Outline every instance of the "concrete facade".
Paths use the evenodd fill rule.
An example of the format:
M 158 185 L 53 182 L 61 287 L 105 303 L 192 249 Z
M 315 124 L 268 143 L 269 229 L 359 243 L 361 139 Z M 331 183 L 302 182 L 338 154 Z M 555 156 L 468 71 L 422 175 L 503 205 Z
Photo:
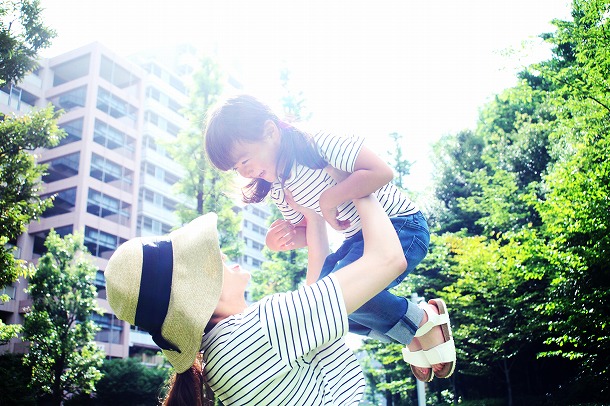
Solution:
M 99 304 L 105 315 L 94 317 L 101 329 L 95 339 L 109 357 L 140 356 L 144 362 L 157 363 L 154 353 L 158 349 L 148 334 L 115 318 L 106 300 L 103 272 L 110 256 L 121 243 L 132 237 L 165 234 L 180 222 L 174 212 L 178 204 L 194 205 L 193 198 L 176 195 L 173 186 L 184 174 L 182 167 L 171 159 L 163 147 L 163 141 L 169 141 L 190 124 L 180 111 L 188 103 L 188 68 L 176 73 L 176 67 L 168 68 L 149 55 L 131 59 L 120 56 L 98 43 L 93 43 L 39 63 L 40 67 L 17 86 L 0 89 L 0 112 L 18 115 L 50 103 L 66 112 L 57 122 L 69 135 L 56 148 L 39 151 L 38 162 L 48 164 L 48 174 L 43 179 L 45 196 L 55 194 L 55 204 L 38 222 L 32 222 L 17 242 L 19 258 L 35 263 L 44 251 L 44 240 L 52 228 L 61 235 L 81 232 L 98 270 L 96 281 Z M 236 203 L 235 210 L 243 213 L 242 237 L 246 247 L 243 257 L 235 260 L 251 269 L 260 267 L 264 259 L 262 254 L 269 210 L 266 205 L 244 206 Z M 31 301 L 24 292 L 27 282 L 22 279 L 4 290 L 12 300 L 0 305 L 0 317 L 6 324 L 22 323 L 24 314 Z M 0 348 L 0 352 L 25 352 L 28 348 L 17 339 Z

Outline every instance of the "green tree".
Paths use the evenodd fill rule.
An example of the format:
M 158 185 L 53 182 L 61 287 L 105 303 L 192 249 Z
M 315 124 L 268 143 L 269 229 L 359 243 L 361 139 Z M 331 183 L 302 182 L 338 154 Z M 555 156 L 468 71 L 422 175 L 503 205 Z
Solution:
M 190 102 L 185 112 L 192 126 L 180 132 L 176 140 L 168 145 L 168 150 L 175 161 L 182 165 L 186 173 L 176 185 L 179 193 L 195 200 L 195 208 L 188 204 L 179 206 L 177 213 L 183 224 L 207 212 L 216 212 L 219 218 L 220 242 L 224 253 L 231 258 L 238 258 L 243 247 L 238 232 L 241 221 L 240 216 L 235 213 L 234 208 L 235 195 L 229 192 L 234 189 L 232 184 L 233 174 L 229 172 L 221 172 L 211 165 L 206 156 L 203 128 L 208 110 L 217 100 L 222 91 L 223 77 L 219 67 L 212 59 L 206 57 L 201 60 L 201 65 L 193 76 L 193 83 L 190 90 Z
M 476 234 L 483 230 L 476 224 L 482 215 L 466 210 L 460 203 L 463 199 L 472 196 L 480 190 L 479 186 L 470 180 L 473 174 L 485 167 L 481 157 L 484 146 L 484 141 L 482 137 L 469 130 L 465 130 L 453 135 L 446 135 L 433 145 L 433 165 L 434 193 L 440 204 L 435 214 L 438 219 L 438 233 L 457 232 L 464 229 L 471 234 Z
M 30 342 L 30 349 L 25 359 L 26 364 L 32 368 L 32 379 L 31 384 L 37 393 L 49 396 L 53 404 L 60 405 L 67 396 L 92 392 L 101 375 L 99 370 L 104 354 L 97 346 L 94 340 L 95 334 L 99 329 L 92 320 L 92 314 L 99 311 L 96 302 L 96 290 L 93 282 L 98 268 L 89 259 L 81 235 L 68 235 L 62 239 L 52 230 L 44 243 L 48 251 L 41 258 L 29 281 L 28 291 L 33 301 L 30 311 L 26 314 L 23 332 L 23 339 Z
M 22 261 L 15 261 L 12 254 L 16 239 L 30 221 L 35 220 L 45 207 L 37 195 L 39 186 L 38 179 L 43 169 L 36 169 L 35 161 L 27 153 L 38 147 L 47 147 L 57 142 L 58 133 L 50 109 L 39 113 L 34 113 L 23 119 L 17 119 L 0 114 L 0 211 L 1 215 L 0 228 L 0 289 L 13 282 L 21 275 L 26 274 Z M 38 51 L 49 46 L 55 32 L 43 24 L 39 0 L 4 0 L 0 6 L 0 87 L 17 83 L 36 66 L 36 59 Z M 21 328 L 17 325 L 5 325 L 0 319 L 0 345 L 7 343 Z M 0 297 L 0 301 L 6 301 L 8 297 Z
M 541 79 L 551 82 L 554 86 L 550 91 L 555 101 L 558 124 L 552 135 L 554 148 L 550 151 L 556 161 L 544 178 L 544 199 L 537 200 L 536 205 L 544 224 L 541 233 L 546 239 L 544 253 L 551 266 L 545 269 L 552 281 L 548 295 L 550 300 L 540 307 L 551 322 L 549 329 L 552 336 L 547 342 L 550 347 L 543 355 L 550 356 L 558 355 L 567 359 L 575 360 L 580 367 L 576 382 L 589 389 L 586 393 L 593 400 L 609 401 L 607 389 L 610 385 L 610 368 L 607 362 L 610 356 L 610 270 L 607 265 L 610 260 L 610 187 L 610 166 L 607 161 L 610 151 L 610 87 L 608 81 L 610 74 L 610 19 L 610 2 L 603 0 L 574 0 L 572 13 L 573 21 L 555 21 L 557 32 L 544 36 L 554 47 L 554 57 L 536 66 Z
M 395 343 L 382 343 L 378 341 L 366 339 L 360 348 L 361 360 L 366 379 L 369 385 L 375 385 L 371 388 L 372 394 L 378 393 L 382 394 L 388 406 L 397 406 L 413 404 L 411 399 L 415 393 L 415 380 L 411 374 L 409 366 L 403 361 L 401 351 L 402 345 Z
M 58 129 L 56 122 L 58 114 L 50 107 L 20 117 L 0 115 L 0 211 L 1 215 L 0 228 L 0 289 L 27 274 L 27 268 L 24 261 L 14 259 L 13 252 L 18 238 L 25 230 L 30 221 L 37 219 L 44 210 L 52 204 L 52 199 L 40 199 L 41 182 L 40 178 L 45 172 L 46 166 L 37 164 L 33 151 L 38 148 L 47 148 L 57 145 L 65 133 Z M 16 325 L 6 325 L 0 321 L 0 344 L 5 343 L 13 337 L 20 328 Z M 2 301 L 8 299 L 0 297 Z
M 4 0 L 0 8 L 0 87 L 7 83 L 17 84 L 29 72 L 36 66 L 36 59 L 39 50 L 46 48 L 51 45 L 51 39 L 55 37 L 56 33 L 44 24 L 41 14 L 40 0 Z
M 31 378 L 31 369 L 23 365 L 23 354 L 6 353 L 0 356 L 0 392 L 2 395 L 1 405 L 9 405 L 32 406 L 36 405 L 36 397 L 29 391 L 25 390 L 29 385 Z
M 395 175 L 393 181 L 394 184 L 401 189 L 407 190 L 407 186 L 405 183 L 405 179 L 410 173 L 412 162 L 402 157 L 404 154 L 402 144 L 404 138 L 403 135 L 396 132 L 389 134 L 389 135 L 392 140 L 393 144 L 392 150 L 387 152 L 393 162 L 389 164 L 393 167 Z
M 447 283 L 433 293 L 444 297 L 458 309 L 452 317 L 459 355 L 459 368 L 456 380 L 468 383 L 480 382 L 477 387 L 493 391 L 495 370 L 501 371 L 505 394 L 501 395 L 510 402 L 518 396 L 552 394 L 566 400 L 568 395 L 579 401 L 607 401 L 609 342 L 608 298 L 610 287 L 608 229 L 610 225 L 608 146 L 610 123 L 609 96 L 610 59 L 609 24 L 610 2 L 598 0 L 576 0 L 573 7 L 573 21 L 554 21 L 558 32 L 543 35 L 555 47 L 551 60 L 530 67 L 519 75 L 522 80 L 518 85 L 501 93 L 482 110 L 478 126 L 473 133 L 475 143 L 473 167 L 453 163 L 469 162 L 455 154 L 457 137 L 445 139 L 439 150 L 444 166 L 441 188 L 437 189 L 451 208 L 456 227 L 448 230 L 466 229 L 468 234 L 448 234 L 434 240 L 433 249 L 448 255 L 432 255 L 432 267 Z M 468 186 L 467 190 L 452 189 L 450 171 L 453 166 L 464 181 L 457 186 Z M 462 227 L 468 220 L 463 214 L 472 215 L 478 228 Z M 462 385 L 463 392 L 473 391 Z
M 165 381 L 169 378 L 170 373 L 170 369 L 165 367 L 149 367 L 143 364 L 139 360 L 132 358 L 118 359 L 105 360 L 101 370 L 103 377 L 98 381 L 95 399 L 95 403 L 101 405 L 128 406 L 135 406 L 154 405 L 159 403 L 158 400 L 164 396 L 163 389 Z
M 284 95 L 281 100 L 284 111 L 284 120 L 289 123 L 296 122 L 304 122 L 310 119 L 312 115 L 311 112 L 307 112 L 306 105 L 306 100 L 302 91 L 300 90 L 295 90 L 291 78 L 291 73 L 289 69 L 283 68 L 280 72 L 280 80 L 284 93 Z

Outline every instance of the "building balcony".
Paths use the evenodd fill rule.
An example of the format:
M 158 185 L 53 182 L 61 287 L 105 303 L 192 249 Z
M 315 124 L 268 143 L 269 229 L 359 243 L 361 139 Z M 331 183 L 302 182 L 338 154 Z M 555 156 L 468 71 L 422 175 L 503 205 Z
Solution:
M 135 346 L 149 348 L 158 348 L 152 339 L 152 336 L 147 332 L 135 331 L 131 330 L 129 334 L 129 346 Z

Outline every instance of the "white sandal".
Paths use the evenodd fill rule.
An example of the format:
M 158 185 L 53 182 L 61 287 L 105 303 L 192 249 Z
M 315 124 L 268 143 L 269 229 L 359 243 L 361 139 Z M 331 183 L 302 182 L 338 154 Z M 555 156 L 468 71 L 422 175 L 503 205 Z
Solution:
M 424 382 L 428 382 L 432 381 L 434 375 L 433 374 L 432 366 L 425 355 L 423 350 L 420 350 L 412 352 L 405 346 L 402 350 L 403 359 L 410 364 L 411 370 L 414 376 L 419 380 Z M 427 374 L 424 374 L 417 368 L 428 368 Z
M 422 306 L 428 317 L 428 321 L 417 330 L 415 337 L 421 337 L 430 331 L 434 326 L 440 326 L 445 342 L 427 350 L 422 350 L 423 355 L 430 365 L 440 364 L 444 364 L 442 370 L 434 373 L 437 378 L 447 378 L 451 376 L 455 370 L 456 358 L 455 343 L 451 332 L 450 321 L 446 305 L 442 299 L 432 299 L 427 303 L 437 307 L 439 314 L 434 313 L 429 311 L 426 306 Z

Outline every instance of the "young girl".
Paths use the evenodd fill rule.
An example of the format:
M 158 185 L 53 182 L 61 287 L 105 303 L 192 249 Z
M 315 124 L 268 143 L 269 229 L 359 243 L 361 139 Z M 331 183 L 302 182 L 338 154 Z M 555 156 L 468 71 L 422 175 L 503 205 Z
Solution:
M 398 234 L 407 262 L 406 270 L 385 289 L 396 286 L 420 263 L 427 253 L 429 238 L 428 224 L 415 204 L 390 182 L 393 176 L 392 169 L 363 144 L 363 140 L 356 137 L 339 137 L 321 133 L 312 136 L 280 120 L 266 105 L 249 95 L 240 95 L 228 99 L 211 112 L 208 118 L 205 135 L 206 150 L 210 160 L 217 168 L 226 171 L 232 169 L 252 181 L 242 190 L 245 203 L 259 202 L 269 196 L 285 217 L 273 223 L 267 235 L 267 244 L 273 251 L 299 248 L 307 245 L 307 222 L 303 215 L 291 207 L 286 198 L 288 192 L 299 206 L 317 211 L 333 228 L 342 232 L 346 238 L 340 248 L 328 257 L 319 273 L 308 273 L 306 283 L 310 284 L 353 262 L 362 256 L 364 246 L 359 217 L 352 200 L 372 194 L 378 199 Z M 445 379 L 452 374 L 455 366 L 455 350 L 448 323 L 433 326 L 442 345 L 419 339 L 415 334 L 424 316 L 424 311 L 429 314 L 446 314 L 446 310 L 430 303 L 420 307 L 403 298 L 383 290 L 348 317 L 351 332 L 388 342 L 397 342 L 408 345 L 402 353 L 418 379 L 429 382 L 434 375 Z

